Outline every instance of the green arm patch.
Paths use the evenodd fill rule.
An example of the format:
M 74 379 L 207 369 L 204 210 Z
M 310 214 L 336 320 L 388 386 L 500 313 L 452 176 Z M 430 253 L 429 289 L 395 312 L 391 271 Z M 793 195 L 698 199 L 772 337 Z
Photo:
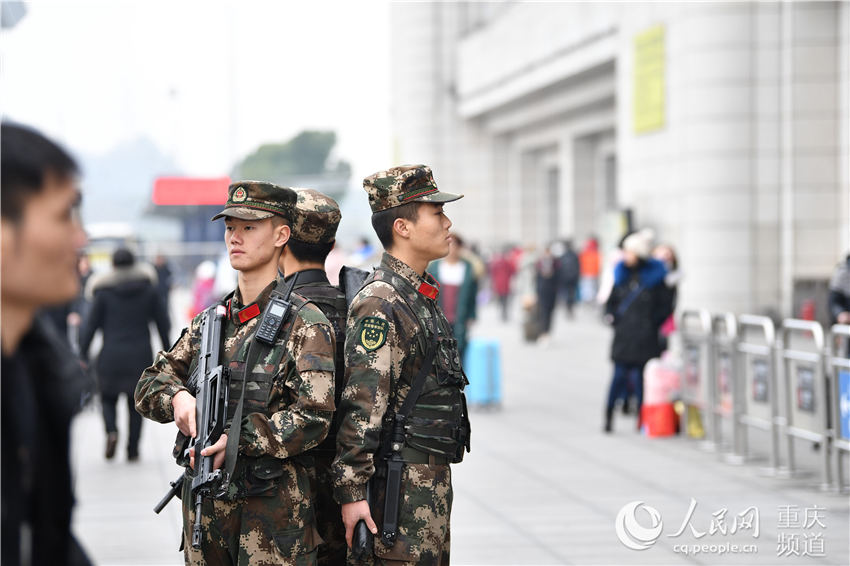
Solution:
M 381 347 L 386 341 L 389 328 L 389 324 L 386 320 L 379 318 L 370 316 L 364 318 L 360 323 L 358 330 L 358 336 L 359 344 L 364 347 L 366 351 L 371 352 Z

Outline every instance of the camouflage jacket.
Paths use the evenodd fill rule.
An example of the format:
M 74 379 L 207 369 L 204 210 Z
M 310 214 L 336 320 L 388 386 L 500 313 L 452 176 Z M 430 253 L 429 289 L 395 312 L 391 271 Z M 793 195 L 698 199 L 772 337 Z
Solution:
M 294 310 L 281 330 L 274 348 L 258 361 L 249 378 L 240 432 L 239 454 L 252 457 L 269 456 L 281 459 L 296 455 L 318 445 L 326 436 L 334 408 L 334 365 L 335 337 L 327 319 L 318 308 L 294 293 L 292 299 Z M 135 390 L 136 409 L 144 416 L 158 422 L 169 422 L 174 420 L 172 401 L 175 394 L 185 389 L 188 378 L 197 362 L 197 355 L 200 348 L 199 317 L 195 317 L 169 352 L 159 352 L 153 365 L 144 371 Z M 248 349 L 261 316 L 247 317 L 247 313 L 264 311 L 274 287 L 283 283 L 278 279 L 266 287 L 252 305 L 243 305 L 238 289 L 230 301 L 222 333 L 223 337 L 222 363 L 231 369 L 230 399 L 227 419 L 232 418 L 241 390 Z M 263 376 L 271 376 L 271 388 L 267 399 L 251 399 L 252 381 Z M 267 363 L 279 358 L 276 367 Z
M 337 456 L 332 468 L 335 498 L 342 504 L 365 499 L 366 484 L 375 471 L 375 453 L 379 448 L 385 414 L 398 412 L 424 359 L 435 327 L 440 338 L 434 364 L 412 414 L 412 422 L 436 421 L 432 415 L 417 414 L 418 409 L 428 403 L 437 408 L 455 407 L 455 413 L 441 422 L 463 419 L 468 431 L 462 389 L 466 381 L 461 370 L 456 341 L 451 338 L 451 329 L 442 312 L 436 305 L 437 292 L 436 283 L 428 275 L 425 279 L 403 262 L 385 252 L 381 266 L 406 283 L 400 292 L 378 273 L 371 275 L 351 304 L 346 330 L 345 351 L 346 370 L 345 384 L 339 407 L 341 423 L 337 438 Z M 414 441 L 408 436 L 407 446 L 416 447 Z M 424 328 L 419 320 L 427 320 L 429 328 Z
M 319 269 L 309 269 L 298 273 L 298 278 L 294 288 L 297 293 L 309 300 L 319 308 L 328 319 L 334 332 L 336 342 L 335 373 L 335 405 L 338 406 L 344 383 L 344 349 L 345 329 L 347 317 L 347 305 L 345 295 L 338 287 L 331 285 L 325 272 Z M 320 449 L 327 452 L 332 459 L 336 449 L 336 432 L 339 428 L 338 419 L 335 415 L 327 437 L 321 444 Z

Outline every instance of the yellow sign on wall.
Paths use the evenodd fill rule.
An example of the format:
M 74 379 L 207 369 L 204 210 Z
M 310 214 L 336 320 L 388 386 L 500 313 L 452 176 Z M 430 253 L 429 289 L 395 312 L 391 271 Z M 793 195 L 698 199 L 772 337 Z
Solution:
M 665 28 L 659 25 L 640 34 L 635 38 L 634 69 L 633 112 L 635 133 L 644 133 L 661 129 L 665 126 L 666 96 L 665 72 L 666 68 L 665 57 Z

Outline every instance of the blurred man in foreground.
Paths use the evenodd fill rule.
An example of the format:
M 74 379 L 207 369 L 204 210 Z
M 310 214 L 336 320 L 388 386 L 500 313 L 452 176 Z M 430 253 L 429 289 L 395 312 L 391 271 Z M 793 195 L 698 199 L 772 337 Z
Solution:
M 51 325 L 35 315 L 41 307 L 65 303 L 77 297 L 79 282 L 76 265 L 79 251 L 86 243 L 78 215 L 80 196 L 76 183 L 77 167 L 73 159 L 56 144 L 29 128 L 3 123 L 0 135 L 0 164 L 2 252 L 2 272 L 0 333 L 2 337 L 2 494 L 2 564 L 63 565 L 90 564 L 71 532 L 71 514 L 74 501 L 69 460 L 69 434 L 71 421 L 90 387 L 70 349 Z

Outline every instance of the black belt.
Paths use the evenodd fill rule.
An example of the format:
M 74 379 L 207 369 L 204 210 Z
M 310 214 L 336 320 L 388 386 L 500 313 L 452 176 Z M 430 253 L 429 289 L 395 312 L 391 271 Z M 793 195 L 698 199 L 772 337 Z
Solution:
M 450 463 L 447 456 L 444 455 L 428 453 L 417 450 L 410 447 L 404 447 L 401 452 L 402 459 L 407 463 L 434 465 L 447 465 Z

